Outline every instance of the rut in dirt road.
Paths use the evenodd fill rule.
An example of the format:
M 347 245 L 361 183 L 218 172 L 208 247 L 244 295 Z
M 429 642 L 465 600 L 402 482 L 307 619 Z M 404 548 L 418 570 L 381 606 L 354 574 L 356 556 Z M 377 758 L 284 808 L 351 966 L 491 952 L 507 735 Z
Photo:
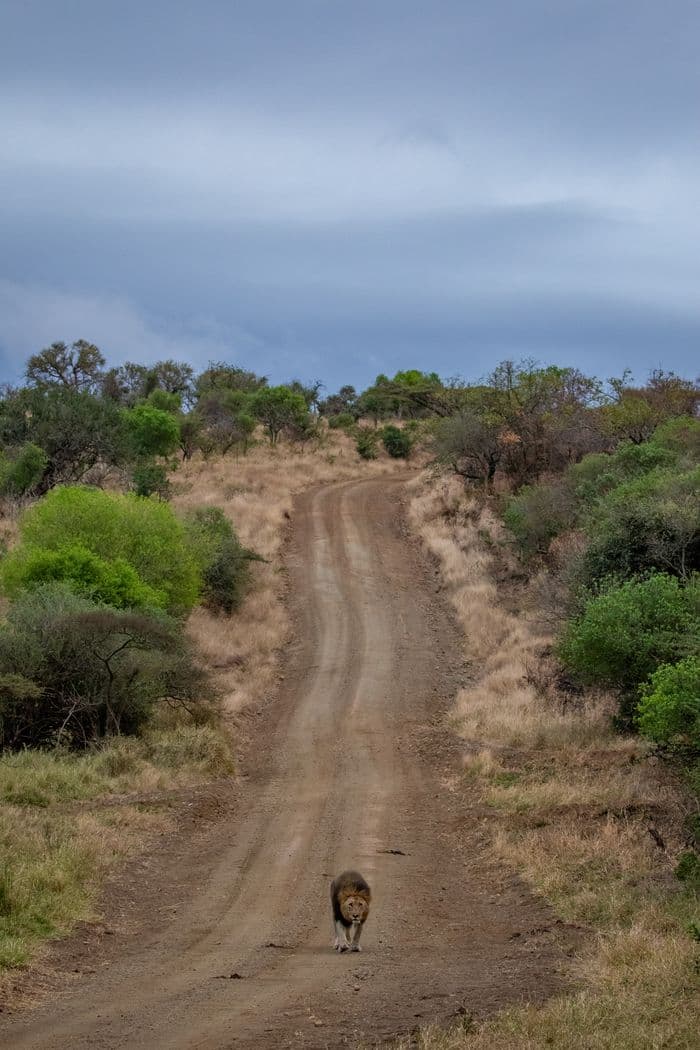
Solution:
M 147 921 L 62 998 L 0 1028 L 0 1043 L 17 1050 L 77 1050 L 81 1048 L 208 1048 L 338 1047 L 361 1037 L 371 1042 L 465 1011 L 481 1016 L 522 998 L 537 1000 L 553 990 L 560 956 L 549 915 L 512 876 L 495 870 L 480 854 L 480 824 L 451 780 L 459 772 L 459 753 L 445 728 L 445 714 L 464 674 L 460 639 L 421 552 L 404 531 L 400 482 L 383 479 L 329 487 L 297 497 L 288 560 L 296 639 L 286 658 L 281 695 L 261 713 L 245 749 L 244 768 L 248 773 L 234 806 L 208 830 L 182 843 L 169 871 L 155 872 L 167 900 L 168 874 L 176 872 L 182 898 L 175 918 Z M 360 956 L 332 953 L 328 885 L 333 874 L 357 867 L 372 885 L 373 903 Z

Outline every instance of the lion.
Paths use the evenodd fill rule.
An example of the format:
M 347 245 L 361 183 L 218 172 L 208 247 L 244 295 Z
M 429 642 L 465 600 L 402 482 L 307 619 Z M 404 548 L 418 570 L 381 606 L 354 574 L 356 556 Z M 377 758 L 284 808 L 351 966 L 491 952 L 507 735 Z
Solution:
M 363 927 L 369 913 L 371 893 L 368 883 L 357 871 L 349 870 L 341 874 L 332 881 L 330 889 L 335 938 L 334 949 L 341 953 L 349 950 L 357 952 L 361 950 L 359 942 Z

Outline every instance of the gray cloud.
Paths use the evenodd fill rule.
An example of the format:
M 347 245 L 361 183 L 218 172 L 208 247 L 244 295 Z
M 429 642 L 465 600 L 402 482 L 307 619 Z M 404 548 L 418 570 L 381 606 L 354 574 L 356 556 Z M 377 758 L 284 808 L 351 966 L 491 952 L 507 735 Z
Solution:
M 501 356 L 525 353 L 613 373 L 629 364 L 641 373 L 661 363 L 690 373 L 696 365 L 700 312 L 696 294 L 699 234 L 696 111 L 700 76 L 695 58 L 700 8 L 689 0 L 629 4 L 620 0 L 500 0 L 488 6 L 441 0 L 429 6 L 411 0 L 184 3 L 8 1 L 0 14 L 0 171 L 0 348 L 10 375 L 15 360 L 54 338 L 96 340 L 115 358 L 181 355 L 199 362 L 226 355 L 281 379 L 295 374 L 366 383 L 376 371 L 411 365 L 470 375 L 482 373 Z

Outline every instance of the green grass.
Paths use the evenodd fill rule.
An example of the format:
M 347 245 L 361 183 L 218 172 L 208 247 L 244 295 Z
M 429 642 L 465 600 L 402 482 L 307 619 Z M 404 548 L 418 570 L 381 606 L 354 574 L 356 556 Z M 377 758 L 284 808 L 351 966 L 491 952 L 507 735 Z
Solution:
M 68 931 L 78 921 L 91 917 L 101 874 L 113 863 L 141 841 L 144 834 L 170 819 L 128 803 L 132 794 L 166 789 L 232 773 L 231 746 L 223 731 L 209 726 L 182 725 L 153 731 L 141 738 L 120 738 L 101 749 L 86 754 L 28 751 L 0 756 L 0 971 L 27 965 L 40 943 Z M 104 810 L 90 810 L 89 801 L 116 795 L 125 795 L 124 805 Z

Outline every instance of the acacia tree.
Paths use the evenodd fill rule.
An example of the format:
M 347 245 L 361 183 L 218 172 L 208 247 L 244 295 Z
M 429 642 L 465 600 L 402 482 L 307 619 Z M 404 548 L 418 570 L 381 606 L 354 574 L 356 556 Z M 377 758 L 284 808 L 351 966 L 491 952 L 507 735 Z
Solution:
M 320 413 L 325 416 L 331 416 L 338 415 L 342 413 L 349 413 L 356 416 L 358 411 L 357 406 L 358 396 L 355 387 L 351 385 L 343 385 L 336 394 L 331 395 L 321 402 L 319 406 Z
M 79 482 L 97 464 L 115 465 L 123 462 L 128 454 L 125 430 L 119 407 L 114 403 L 68 386 L 53 384 L 23 388 L 13 392 L 0 404 L 0 444 L 16 448 L 30 442 L 43 449 L 47 458 L 46 469 L 37 490 L 41 495 L 55 485 Z
M 84 340 L 77 340 L 70 348 L 63 342 L 55 342 L 37 354 L 30 356 L 25 373 L 28 381 L 37 386 L 45 386 L 55 384 L 77 392 L 95 392 L 99 389 L 103 376 L 102 370 L 106 362 L 104 357 L 98 347 Z
M 517 364 L 505 360 L 479 389 L 484 408 L 502 423 L 507 454 L 502 465 L 518 485 L 527 482 L 550 470 L 559 470 L 576 461 L 584 454 L 600 447 L 600 438 L 594 413 L 604 399 L 602 387 L 598 380 L 585 375 L 577 369 L 552 366 L 541 368 L 530 360 Z
M 213 390 L 226 390 L 247 393 L 253 393 L 267 385 L 267 378 L 225 362 L 210 362 L 207 368 L 196 379 L 194 386 L 194 396 L 197 401 Z
M 263 387 L 255 393 L 250 401 L 253 414 L 265 427 L 271 444 L 276 444 L 281 433 L 288 427 L 303 428 L 308 417 L 308 410 L 306 402 L 302 395 L 293 391 L 287 386 Z
M 248 443 L 255 429 L 256 422 L 252 412 L 252 397 L 245 392 L 223 388 L 212 388 L 201 396 L 192 416 L 197 422 L 198 443 L 205 455 L 217 450 L 223 455 L 238 444 L 247 452 Z
M 434 446 L 438 461 L 448 465 L 457 474 L 467 480 L 482 482 L 486 488 L 491 488 L 496 471 L 504 456 L 505 450 L 501 423 L 495 418 L 480 414 L 473 409 L 463 408 L 459 413 L 438 423 L 435 434 Z
M 616 440 L 628 440 L 638 445 L 648 440 L 656 428 L 667 420 L 681 416 L 694 417 L 700 397 L 700 390 L 696 383 L 679 377 L 671 371 L 657 369 L 651 372 L 648 384 L 642 388 L 630 385 L 630 371 L 623 372 L 622 377 L 609 379 L 612 395 L 608 403 L 601 408 L 599 418 L 601 433 Z
M 359 408 L 363 414 L 370 415 L 376 422 L 381 418 L 392 416 L 415 418 L 428 415 L 446 416 L 454 412 L 459 402 L 455 394 L 455 387 L 445 385 L 436 373 L 424 373 L 416 369 L 399 371 L 391 379 L 382 373 L 376 377 L 375 383 L 359 397 Z

